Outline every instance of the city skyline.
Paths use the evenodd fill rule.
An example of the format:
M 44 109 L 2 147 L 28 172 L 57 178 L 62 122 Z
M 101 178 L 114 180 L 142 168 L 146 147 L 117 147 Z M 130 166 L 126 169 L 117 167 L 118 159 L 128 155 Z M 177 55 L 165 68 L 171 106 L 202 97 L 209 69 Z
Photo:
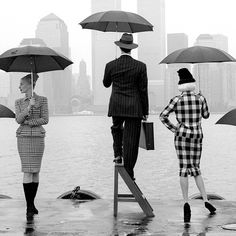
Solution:
M 199 37 L 215 35 L 218 39 L 214 40 L 217 44 L 212 44 L 211 38 L 208 46 L 219 47 L 234 56 L 231 52 L 232 48 L 232 42 L 230 45 L 230 36 L 225 32 L 230 32 L 219 27 L 218 31 L 213 27 L 217 24 L 216 20 L 213 25 L 215 12 L 218 12 L 220 0 L 216 0 L 216 7 L 214 12 L 205 14 L 211 5 L 209 1 L 199 1 L 198 5 L 194 5 L 194 12 L 201 5 L 202 13 L 201 18 L 194 18 L 194 13 L 191 15 L 192 9 L 189 2 L 194 3 L 195 0 L 188 1 L 184 0 L 178 1 L 178 7 L 170 0 L 154 1 L 144 2 L 144 0 L 130 0 L 128 3 L 123 0 L 116 0 L 110 1 L 106 0 L 92 1 L 87 2 L 79 1 L 85 10 L 82 14 L 90 15 L 95 12 L 109 10 L 123 10 L 135 12 L 143 16 L 154 25 L 154 32 L 147 32 L 138 34 L 134 34 L 134 39 L 139 45 L 137 50 L 132 51 L 132 56 L 146 63 L 148 68 L 149 86 L 149 95 L 151 103 L 149 103 L 160 107 L 166 98 L 162 88 L 165 87 L 166 80 L 165 71 L 166 66 L 158 64 L 160 60 L 170 53 L 167 48 L 167 35 L 174 34 L 185 34 L 188 38 L 188 46 L 194 46 Z M 76 22 L 76 29 L 79 33 L 82 42 L 78 42 L 76 48 L 73 42 L 74 38 L 71 28 L 71 22 L 67 23 L 68 19 L 65 13 L 66 9 L 70 9 L 76 3 L 70 0 L 67 6 L 63 0 L 63 4 L 56 4 L 52 8 L 51 1 L 47 9 L 50 13 L 42 15 L 40 19 L 34 24 L 34 34 L 29 38 L 41 38 L 47 41 L 46 45 L 60 52 L 74 61 L 74 65 L 70 66 L 70 71 L 74 74 L 79 73 L 79 64 L 82 60 L 86 63 L 88 75 L 92 81 L 91 85 L 93 89 L 94 105 L 107 105 L 110 92 L 109 90 L 104 91 L 102 84 L 103 71 L 106 63 L 115 57 L 115 55 L 119 56 L 119 50 L 116 51 L 116 47 L 113 42 L 119 38 L 122 33 L 107 33 L 82 29 L 78 23 L 86 17 Z M 51 31 L 45 21 L 43 28 L 46 29 L 42 37 L 37 33 L 39 24 L 42 20 L 47 18 L 52 22 L 56 18 L 66 31 L 62 34 L 68 35 L 64 39 L 59 36 L 54 34 L 50 35 Z M 199 31 L 198 27 L 193 31 L 194 27 L 202 24 L 201 33 L 196 35 L 193 39 L 194 31 L 195 35 Z M 223 6 L 227 9 L 233 3 L 230 0 Z M 175 16 L 174 11 L 178 12 L 180 20 L 174 20 Z M 227 38 L 227 44 L 220 45 L 220 41 L 224 42 L 223 38 Z M 181 22 L 183 13 L 185 15 L 185 19 L 180 25 L 175 22 Z M 1 72 L 2 77 L 7 81 L 7 76 Z M 155 12 L 149 11 L 153 8 L 158 8 Z M 193 19 L 187 20 L 186 19 L 190 14 Z M 6 88 L 8 87 L 1 81 L 1 85 Z M 189 24 L 189 21 L 198 24 L 194 25 Z M 28 38 L 26 37 L 21 39 L 16 46 L 18 46 L 20 41 Z M 43 9 L 40 3 L 39 12 Z M 68 45 L 60 48 L 60 44 Z M 2 95 L 7 93 L 1 89 Z M 29 0 L 23 0 L 23 5 Z M 205 19 L 208 14 L 209 22 Z M 211 28 L 204 27 L 212 24 Z M 108 52 L 103 53 L 104 47 Z M 203 27 L 202 20 L 206 20 Z M 178 11 L 180 5 L 182 11 Z M 61 6 L 65 7 L 62 12 Z M 74 17 L 72 13 L 70 20 Z M 89 33 L 88 38 L 85 33 Z M 78 46 L 83 48 L 81 51 Z M 15 73 L 9 73 L 10 76 Z M 56 10 L 51 12 L 50 9 Z M 64 43 L 59 40 L 63 39 Z M 50 96 L 54 96 L 52 92 Z M 84 50 L 87 53 L 83 54 Z M 60 71 L 61 76 L 64 77 Z M 56 13 L 60 10 L 60 13 Z M 16 100 L 12 98 L 12 101 Z
M 19 1 L 15 0 L 10 0 L 3 3 L 0 10 L 0 24 L 2 35 L 1 39 L 0 54 L 12 47 L 16 47 L 23 38 L 30 38 L 34 37 L 34 33 L 39 20 L 49 14 L 53 13 L 66 22 L 70 36 L 71 58 L 74 63 L 72 66 L 73 73 L 78 73 L 79 63 L 83 58 L 88 64 L 88 69 L 89 75 L 91 70 L 91 31 L 82 29 L 78 23 L 91 14 L 91 1 L 73 0 L 66 1 L 64 0 L 59 1 L 51 0 L 49 1 L 43 0 L 39 2 L 35 0 L 33 5 L 31 0 L 26 0 Z M 225 34 L 229 39 L 229 53 L 236 58 L 236 47 L 234 42 L 236 42 L 236 35 L 232 29 L 229 22 L 233 22 L 234 11 L 236 4 L 234 0 L 229 0 L 225 1 L 219 0 L 215 0 L 213 4 L 211 0 L 181 0 L 177 1 L 173 0 L 165 0 L 166 12 L 166 33 L 186 33 L 189 37 L 189 45 L 192 46 L 198 35 L 206 33 L 215 34 Z M 122 0 L 121 5 L 122 10 L 137 12 L 136 0 L 130 0 L 126 1 Z M 214 12 L 212 10 L 214 3 Z M 37 11 L 34 10 L 37 6 Z

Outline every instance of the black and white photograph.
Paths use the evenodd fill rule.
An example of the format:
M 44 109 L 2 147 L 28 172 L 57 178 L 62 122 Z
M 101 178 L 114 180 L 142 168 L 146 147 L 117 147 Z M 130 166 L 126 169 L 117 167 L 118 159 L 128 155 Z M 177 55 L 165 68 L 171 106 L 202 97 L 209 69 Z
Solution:
M 10 0 L 1 2 L 0 15 L 0 144 L 0 236 L 25 236 L 67 235 L 73 236 L 224 236 L 236 234 L 236 43 L 236 33 L 234 28 L 236 0 L 59 0 Z

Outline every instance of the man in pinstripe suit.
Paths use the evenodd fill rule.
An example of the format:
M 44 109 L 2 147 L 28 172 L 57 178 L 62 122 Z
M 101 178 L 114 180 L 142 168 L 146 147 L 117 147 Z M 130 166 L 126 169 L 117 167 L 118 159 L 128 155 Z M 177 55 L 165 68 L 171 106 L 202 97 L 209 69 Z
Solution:
M 138 47 L 138 45 L 134 43 L 132 34 L 124 33 L 119 41 L 114 43 L 121 48 L 121 56 L 118 58 L 106 64 L 103 82 L 105 87 L 110 87 L 112 84 L 112 90 L 109 105 L 108 117 L 112 117 L 113 124 L 111 128 L 111 132 L 113 137 L 114 161 L 120 163 L 123 156 L 124 162 L 124 166 L 131 178 L 134 179 L 134 173 L 133 169 L 137 160 L 138 153 L 141 124 L 142 119 L 146 120 L 147 119 L 149 107 L 148 102 L 148 82 L 146 69 L 146 65 L 140 61 L 136 60 L 131 57 L 131 50 Z

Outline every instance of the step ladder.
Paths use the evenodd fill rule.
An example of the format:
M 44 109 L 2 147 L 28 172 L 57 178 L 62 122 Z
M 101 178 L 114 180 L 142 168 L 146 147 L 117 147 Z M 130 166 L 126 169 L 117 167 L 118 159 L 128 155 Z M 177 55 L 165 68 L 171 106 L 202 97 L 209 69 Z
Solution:
M 131 178 L 125 169 L 123 163 L 121 164 L 117 164 L 116 162 L 114 170 L 114 217 L 118 216 L 117 215 L 118 207 L 118 202 L 138 202 L 144 213 L 149 217 L 154 217 L 153 210 L 151 206 L 141 191 L 138 186 Z M 119 194 L 118 191 L 118 179 L 119 175 L 121 176 L 132 194 Z

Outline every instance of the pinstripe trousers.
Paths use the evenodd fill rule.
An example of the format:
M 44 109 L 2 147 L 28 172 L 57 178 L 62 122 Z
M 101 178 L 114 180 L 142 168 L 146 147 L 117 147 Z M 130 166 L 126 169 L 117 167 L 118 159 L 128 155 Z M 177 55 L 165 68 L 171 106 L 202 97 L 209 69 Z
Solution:
M 113 124 L 111 128 L 111 132 L 113 137 L 113 145 L 114 155 L 115 157 L 119 156 L 123 156 L 124 162 L 124 166 L 126 170 L 133 180 L 134 176 L 134 172 L 133 170 L 137 160 L 139 147 L 139 142 L 141 126 L 141 118 L 125 117 L 121 117 L 113 116 L 112 118 Z

